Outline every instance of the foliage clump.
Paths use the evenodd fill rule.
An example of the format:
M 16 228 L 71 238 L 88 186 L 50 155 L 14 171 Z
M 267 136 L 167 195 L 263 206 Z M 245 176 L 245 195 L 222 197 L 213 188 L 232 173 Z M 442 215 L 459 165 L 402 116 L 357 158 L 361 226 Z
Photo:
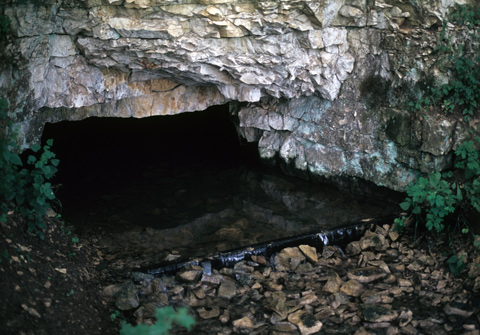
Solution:
M 157 322 L 152 325 L 141 324 L 136 326 L 133 326 L 124 322 L 120 331 L 120 335 L 166 335 L 171 329 L 174 322 L 188 330 L 195 324 L 195 320 L 188 312 L 187 308 L 180 308 L 175 311 L 172 307 L 168 306 L 169 307 L 157 308 L 155 312 L 155 317 Z
M 453 241 L 453 235 L 460 230 L 464 233 L 471 232 L 468 222 L 468 213 L 475 211 L 480 212 L 480 158 L 478 149 L 480 145 L 480 138 L 461 142 L 455 153 L 455 160 L 453 169 L 445 172 L 432 172 L 427 176 L 418 178 L 406 188 L 407 198 L 399 205 L 404 211 L 408 211 L 409 216 L 395 219 L 396 229 L 402 230 L 408 217 L 413 217 L 417 226 L 425 226 L 428 231 L 439 233 L 448 227 L 449 237 Z M 445 56 L 449 64 L 455 64 L 450 68 L 451 78 L 449 82 L 436 87 L 431 87 L 424 96 L 417 100 L 410 102 L 411 111 L 419 112 L 432 107 L 436 107 L 447 113 L 460 113 L 466 122 L 480 109 L 480 54 L 477 50 L 480 43 L 480 9 L 476 9 L 471 6 L 456 6 L 455 11 L 449 16 L 450 22 L 466 29 L 468 36 L 461 45 L 452 43 L 451 38 L 448 33 L 446 20 L 440 36 L 440 42 L 435 51 Z M 465 267 L 465 262 L 463 258 L 454 254 L 446 261 L 452 273 L 459 274 Z M 475 247 L 480 248 L 478 236 L 474 235 Z
M 457 161 L 455 165 L 455 170 L 442 173 L 438 172 L 433 172 L 427 177 L 420 177 L 406 188 L 407 198 L 399 205 L 405 211 L 410 210 L 412 215 L 415 215 L 425 225 L 428 230 L 433 230 L 440 233 L 445 227 L 444 221 L 451 214 L 455 213 L 457 209 L 467 210 L 471 207 L 480 212 L 480 161 L 478 151 L 475 149 L 473 141 L 464 141 L 455 152 Z M 403 220 L 397 220 L 398 228 L 401 228 Z
M 434 172 L 427 177 L 420 177 L 406 188 L 407 196 L 400 206 L 403 210 L 409 211 L 409 216 L 413 216 L 416 222 L 416 226 L 423 225 L 429 230 L 440 234 L 446 227 L 447 220 L 454 224 L 448 227 L 451 240 L 456 231 L 462 228 L 462 233 L 469 233 L 471 230 L 467 221 L 469 212 L 474 211 L 480 212 L 480 159 L 478 149 L 475 148 L 474 141 L 464 141 L 455 152 L 456 158 L 455 168 L 451 171 L 442 173 Z M 447 262 L 452 273 L 458 275 L 465 267 L 465 262 L 454 253 Z M 396 230 L 403 230 L 407 217 L 395 218 Z M 479 237 L 474 235 L 474 246 L 480 250 Z M 475 139 L 480 143 L 480 137 Z
M 434 49 L 439 56 L 439 60 L 443 57 L 446 64 L 453 64 L 454 66 L 450 69 L 450 81 L 439 86 L 430 87 L 420 99 L 409 103 L 411 110 L 417 112 L 422 110 L 427 107 L 434 106 L 442 108 L 447 113 L 452 113 L 457 112 L 462 114 L 467 123 L 480 106 L 480 54 L 477 49 L 480 43 L 480 9 L 475 9 L 469 5 L 462 6 L 457 5 L 448 19 L 452 23 L 467 30 L 468 34 L 466 38 L 462 39 L 463 43 L 454 43 L 451 37 L 448 33 L 448 24 L 446 19 L 444 22 L 443 29 L 440 34 L 438 46 Z
M 50 181 L 56 173 L 59 160 L 55 158 L 55 154 L 50 150 L 54 140 L 48 140 L 45 146 L 35 145 L 31 147 L 32 154 L 29 155 L 26 162 L 22 161 L 20 155 L 11 149 L 15 146 L 17 134 L 13 127 L 12 121 L 8 121 L 7 106 L 6 100 L 0 99 L 0 120 L 7 123 L 5 133 L 7 134 L 0 139 L 0 198 L 1 202 L 0 211 L 0 221 L 6 221 L 8 211 L 14 210 L 27 220 L 28 225 L 27 232 L 35 234 L 43 239 L 43 234 L 42 230 L 46 228 L 44 218 L 50 206 L 50 201 L 54 200 L 55 196 Z

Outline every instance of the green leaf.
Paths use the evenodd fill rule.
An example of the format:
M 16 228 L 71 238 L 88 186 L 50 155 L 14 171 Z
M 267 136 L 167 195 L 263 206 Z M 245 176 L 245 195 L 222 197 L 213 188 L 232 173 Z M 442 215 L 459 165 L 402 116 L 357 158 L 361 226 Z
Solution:
M 462 192 L 460 186 L 457 185 L 457 196 L 456 196 L 458 201 L 460 202 L 464 199 L 463 198 Z
M 47 188 L 44 192 L 44 193 L 47 198 L 47 199 L 51 200 L 55 199 L 55 195 L 52 190 L 51 188 Z
M 31 154 L 28 158 L 27 163 L 31 165 L 33 165 L 36 161 L 36 157 L 32 155 Z
M 25 196 L 23 194 L 17 193 L 16 197 L 15 198 L 17 205 L 22 206 L 25 201 Z
M 41 146 L 37 144 L 36 144 L 32 146 L 31 149 L 32 151 L 37 152 L 41 149 Z
M 46 201 L 45 203 L 45 198 L 44 198 L 40 196 L 39 195 L 36 199 L 37 203 L 41 206 L 45 205 Z
M 46 141 L 47 145 L 51 147 L 53 144 L 53 139 L 49 139 Z
M 430 184 L 434 189 L 437 186 L 441 178 L 441 176 L 440 172 L 438 172 L 430 174 Z
M 437 196 L 435 201 L 435 205 L 440 208 L 444 207 L 445 206 L 445 202 L 443 198 L 444 197 Z
M 44 180 L 44 177 L 42 175 L 38 174 L 36 176 L 35 174 L 34 180 L 36 184 L 43 184 Z
M 402 210 L 406 211 L 407 210 L 410 208 L 411 203 L 407 201 L 406 201 L 404 202 L 403 202 L 399 204 Z
M 47 228 L 43 220 L 43 218 L 42 220 L 41 218 L 37 220 L 36 225 L 38 228 L 45 229 Z
M 421 214 L 421 207 L 419 206 L 417 206 L 413 208 L 412 213 L 415 214 Z
M 10 163 L 14 165 L 21 166 L 23 165 L 21 160 L 19 156 L 20 155 L 14 154 L 12 153 L 9 158 Z

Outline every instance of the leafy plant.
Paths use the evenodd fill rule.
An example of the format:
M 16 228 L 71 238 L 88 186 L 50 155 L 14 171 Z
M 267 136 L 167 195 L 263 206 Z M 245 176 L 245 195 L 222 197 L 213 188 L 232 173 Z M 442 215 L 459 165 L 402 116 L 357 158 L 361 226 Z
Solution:
M 475 149 L 473 141 L 464 141 L 455 152 L 456 157 L 455 170 L 443 173 L 437 172 L 431 173 L 427 178 L 421 177 L 417 180 L 409 185 L 406 190 L 407 196 L 400 206 L 404 211 L 410 211 L 411 215 L 415 215 L 417 220 L 423 220 L 428 230 L 434 229 L 437 232 L 441 232 L 445 228 L 444 221 L 447 216 L 454 213 L 460 207 L 465 208 L 470 206 L 480 212 L 480 159 L 478 151 Z M 402 228 L 402 223 L 404 218 L 397 220 L 398 228 Z M 480 142 L 480 138 L 476 139 Z
M 180 308 L 176 311 L 171 307 L 164 307 L 162 308 L 157 308 L 155 312 L 156 323 L 152 325 L 148 325 L 142 324 L 135 326 L 123 322 L 120 332 L 121 335 L 165 335 L 170 331 L 174 322 L 188 330 L 195 324 L 195 319 L 188 314 L 187 308 Z
M 439 42 L 435 49 L 436 52 L 440 54 L 439 59 L 445 58 L 447 64 L 455 64 L 449 69 L 451 73 L 449 82 L 436 87 L 431 87 L 421 98 L 414 102 L 409 102 L 409 109 L 413 112 L 417 112 L 431 106 L 439 106 L 447 113 L 452 113 L 457 111 L 462 113 L 467 123 L 478 109 L 480 104 L 480 53 L 475 50 L 480 42 L 480 29 L 477 28 L 480 24 L 480 9 L 475 10 L 472 6 L 468 5 L 464 6 L 457 5 L 455 9 L 448 19 L 458 26 L 467 28 L 471 31 L 469 38 L 462 39 L 463 44 L 459 45 L 452 42 L 452 38 L 448 33 L 447 19 L 444 22 L 443 28 L 439 36 Z
M 465 233 L 470 232 L 466 223 L 464 214 L 472 210 L 480 211 L 480 160 L 478 151 L 473 141 L 464 141 L 455 152 L 456 161 L 453 170 L 444 173 L 434 172 L 424 177 L 420 177 L 406 188 L 407 196 L 400 206 L 403 210 L 408 212 L 407 216 L 395 219 L 395 229 L 400 230 L 404 228 L 406 220 L 411 217 L 415 218 L 416 229 L 419 225 L 423 225 L 429 230 L 438 233 L 448 227 L 451 246 L 455 232 L 461 230 Z M 475 9 L 471 6 L 461 6 L 457 5 L 454 12 L 448 18 L 451 23 L 464 28 L 469 37 L 461 39 L 462 43 L 454 42 L 445 19 L 435 52 L 439 55 L 440 67 L 442 62 L 454 65 L 446 69 L 450 72 L 450 82 L 437 86 L 430 86 L 424 93 L 422 97 L 409 103 L 409 111 L 416 113 L 423 112 L 432 107 L 440 108 L 446 113 L 461 113 L 467 123 L 480 108 L 480 54 L 477 50 L 480 43 L 480 9 Z M 454 274 L 458 274 L 466 268 L 465 260 L 454 253 L 447 261 L 450 271 Z M 478 237 L 474 235 L 475 247 L 480 248 Z
M 475 149 L 473 141 L 467 141 L 462 143 L 457 150 L 456 154 L 460 159 L 456 162 L 455 167 L 464 171 L 464 176 L 463 174 L 464 181 L 463 186 L 466 196 L 470 201 L 471 206 L 480 212 L 480 165 L 479 152 Z M 480 142 L 480 138 L 475 139 Z
M 118 310 L 116 310 L 110 315 L 111 321 L 115 321 L 120 315 L 120 311 Z
M 399 206 L 404 210 L 411 210 L 412 215 L 420 215 L 424 211 L 426 215 L 425 224 L 428 230 L 435 229 L 438 233 L 444 229 L 443 221 L 445 217 L 454 212 L 459 203 L 463 198 L 459 185 L 455 182 L 451 184 L 442 177 L 452 177 L 452 173 L 441 174 L 440 172 L 430 174 L 428 178 L 420 177 L 417 182 L 410 184 L 407 188 L 408 197 Z
M 49 139 L 43 148 L 39 145 L 35 145 L 31 147 L 32 153 L 27 159 L 26 166 L 18 154 L 10 149 L 15 145 L 16 134 L 10 121 L 8 124 L 5 137 L 0 140 L 0 190 L 1 207 L 0 210 L 0 220 L 5 221 L 8 210 L 15 208 L 27 221 L 28 226 L 27 233 L 34 233 L 38 236 L 43 239 L 43 231 L 46 227 L 44 220 L 47 211 L 50 207 L 49 201 L 55 199 L 55 195 L 52 189 L 52 184 L 48 181 L 56 174 L 59 160 L 55 159 L 55 155 L 50 149 L 54 141 Z M 7 104 L 5 100 L 0 99 L 0 119 L 7 120 Z
M 448 266 L 450 271 L 453 275 L 457 275 L 461 273 L 466 267 L 466 263 L 464 261 L 465 255 L 460 255 L 460 258 L 456 255 L 452 255 L 447 261 Z
M 469 29 L 473 29 L 476 25 L 480 25 L 480 8 L 475 9 L 470 5 L 466 5 L 462 6 L 457 4 L 454 10 L 450 16 L 450 20 L 455 23 L 459 25 L 466 25 Z
M 455 213 L 466 212 L 470 209 L 480 212 L 480 158 L 478 150 L 475 148 L 474 141 L 465 141 L 455 150 L 456 161 L 454 170 L 445 173 L 435 172 L 426 177 L 420 177 L 406 188 L 407 196 L 399 206 L 404 210 L 409 212 L 409 216 L 414 216 L 417 224 L 424 224 L 429 231 L 433 230 L 438 233 L 444 230 L 446 218 Z M 452 273 L 458 275 L 465 267 L 463 259 L 453 255 L 447 262 Z M 452 220 L 455 226 L 451 231 L 455 232 L 456 228 L 463 226 L 461 230 L 464 234 L 471 231 L 459 221 L 464 215 L 458 215 L 456 221 Z M 405 217 L 395 219 L 395 228 L 400 231 L 404 228 Z M 480 242 L 475 241 L 475 247 L 480 248 Z M 480 143 L 480 137 L 475 139 Z M 478 238 L 474 235 L 474 239 Z

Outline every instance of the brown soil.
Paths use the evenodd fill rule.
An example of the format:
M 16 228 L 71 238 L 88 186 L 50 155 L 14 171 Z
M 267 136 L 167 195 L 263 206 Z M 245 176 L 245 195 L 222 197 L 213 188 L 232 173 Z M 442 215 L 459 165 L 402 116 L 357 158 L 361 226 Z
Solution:
M 41 335 L 70 334 L 100 334 L 104 335 L 118 334 L 118 322 L 111 322 L 110 315 L 113 310 L 113 304 L 102 297 L 99 277 L 94 266 L 96 255 L 92 248 L 81 243 L 74 243 L 68 228 L 61 222 L 55 219 L 47 219 L 48 227 L 43 240 L 35 236 L 26 234 L 26 223 L 17 216 L 9 216 L 7 223 L 1 222 L 0 231 L 0 333 L 4 335 L 10 334 Z

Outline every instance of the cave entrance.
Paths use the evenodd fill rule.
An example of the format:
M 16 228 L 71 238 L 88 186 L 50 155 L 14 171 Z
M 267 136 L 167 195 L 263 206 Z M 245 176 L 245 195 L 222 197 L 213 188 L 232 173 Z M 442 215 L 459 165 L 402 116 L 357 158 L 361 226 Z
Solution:
M 381 202 L 335 189 L 334 187 L 286 176 L 261 164 L 256 149 L 241 144 L 228 110 L 228 104 L 209 108 L 199 112 L 139 119 L 97 118 L 46 125 L 42 140 L 54 138 L 53 149 L 60 161 L 60 170 L 56 182 L 60 184 L 57 196 L 62 202 L 61 213 L 66 222 L 71 223 L 81 238 L 90 238 L 109 259 L 109 269 L 131 269 L 172 260 L 197 257 L 291 236 L 334 228 L 365 218 L 383 216 L 392 212 L 392 208 Z

